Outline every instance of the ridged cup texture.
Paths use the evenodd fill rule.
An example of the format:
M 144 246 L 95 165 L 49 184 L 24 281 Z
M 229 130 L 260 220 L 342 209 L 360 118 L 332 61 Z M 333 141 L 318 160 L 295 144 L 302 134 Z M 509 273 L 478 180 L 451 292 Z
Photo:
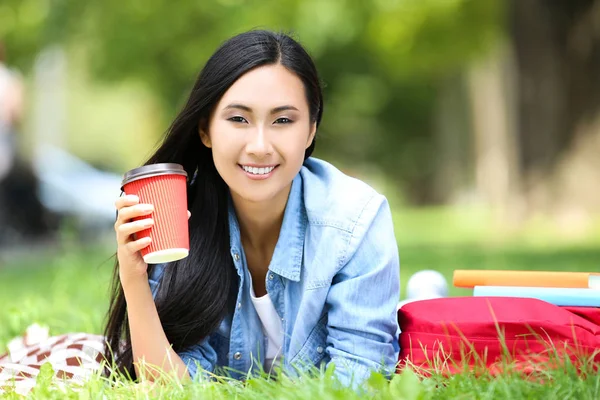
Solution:
M 145 219 L 150 217 L 154 219 L 154 224 L 151 228 L 140 231 L 136 235 L 137 240 L 150 235 L 151 239 L 150 245 L 140 251 L 143 256 L 156 251 L 177 248 L 184 248 L 189 250 L 189 240 L 187 206 L 186 177 L 181 175 L 171 174 L 173 175 L 162 175 L 136 180 L 126 184 L 123 188 L 125 193 L 138 196 L 141 203 L 154 205 L 153 215 L 134 218 L 136 220 Z

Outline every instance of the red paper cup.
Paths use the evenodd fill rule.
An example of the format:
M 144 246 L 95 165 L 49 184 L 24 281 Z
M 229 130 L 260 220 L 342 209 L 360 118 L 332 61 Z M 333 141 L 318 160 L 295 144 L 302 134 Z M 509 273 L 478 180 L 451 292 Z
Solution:
M 187 206 L 187 174 L 181 165 L 172 163 L 164 163 L 160 164 L 153 164 L 134 169 L 125 174 L 122 183 L 122 189 L 125 193 L 138 196 L 141 203 L 154 205 L 154 211 L 151 216 L 154 221 L 153 227 L 136 233 L 136 238 L 140 239 L 148 236 L 152 239 L 150 245 L 141 250 L 144 261 L 149 264 L 165 263 L 178 260 L 187 257 L 189 253 L 189 240 Z M 133 218 L 137 220 L 148 218 L 148 216 Z

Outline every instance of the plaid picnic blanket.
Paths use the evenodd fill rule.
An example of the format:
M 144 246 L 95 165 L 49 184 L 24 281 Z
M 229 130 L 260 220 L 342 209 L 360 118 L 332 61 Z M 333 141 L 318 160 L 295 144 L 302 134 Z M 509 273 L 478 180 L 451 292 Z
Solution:
M 14 392 L 26 396 L 34 387 L 42 364 L 48 362 L 53 366 L 55 381 L 64 384 L 81 384 L 100 369 L 106 339 L 102 336 L 84 333 L 72 333 L 46 338 L 38 343 L 32 344 L 27 342 L 27 335 L 12 342 L 8 353 L 0 356 L 0 394 Z

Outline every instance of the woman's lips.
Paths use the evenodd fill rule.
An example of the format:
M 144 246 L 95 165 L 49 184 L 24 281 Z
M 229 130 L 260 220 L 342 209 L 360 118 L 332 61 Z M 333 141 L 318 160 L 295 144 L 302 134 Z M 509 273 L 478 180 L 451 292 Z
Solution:
M 245 170 L 242 165 L 238 165 L 241 171 L 250 179 L 255 180 L 263 180 L 267 179 L 272 176 L 276 169 L 277 169 L 278 165 L 270 167 L 251 167 L 247 166 Z M 265 171 L 270 168 L 272 169 L 268 172 Z

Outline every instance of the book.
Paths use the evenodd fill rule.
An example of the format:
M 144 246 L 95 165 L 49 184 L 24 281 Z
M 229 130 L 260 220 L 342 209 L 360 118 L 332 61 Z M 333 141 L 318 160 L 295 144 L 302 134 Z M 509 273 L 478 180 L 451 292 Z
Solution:
M 592 289 L 600 289 L 600 274 L 591 274 L 588 279 L 588 287 Z
M 454 270 L 453 283 L 455 287 L 459 287 L 472 288 L 476 286 L 518 286 L 541 287 L 582 288 L 590 288 L 590 284 L 600 285 L 600 273 L 584 272 L 539 271 L 522 271 L 500 270 Z
M 538 287 L 510 286 L 474 286 L 473 296 L 478 297 L 511 297 L 534 298 L 559 306 L 592 307 L 600 307 L 600 290 L 587 288 L 560 288 Z

